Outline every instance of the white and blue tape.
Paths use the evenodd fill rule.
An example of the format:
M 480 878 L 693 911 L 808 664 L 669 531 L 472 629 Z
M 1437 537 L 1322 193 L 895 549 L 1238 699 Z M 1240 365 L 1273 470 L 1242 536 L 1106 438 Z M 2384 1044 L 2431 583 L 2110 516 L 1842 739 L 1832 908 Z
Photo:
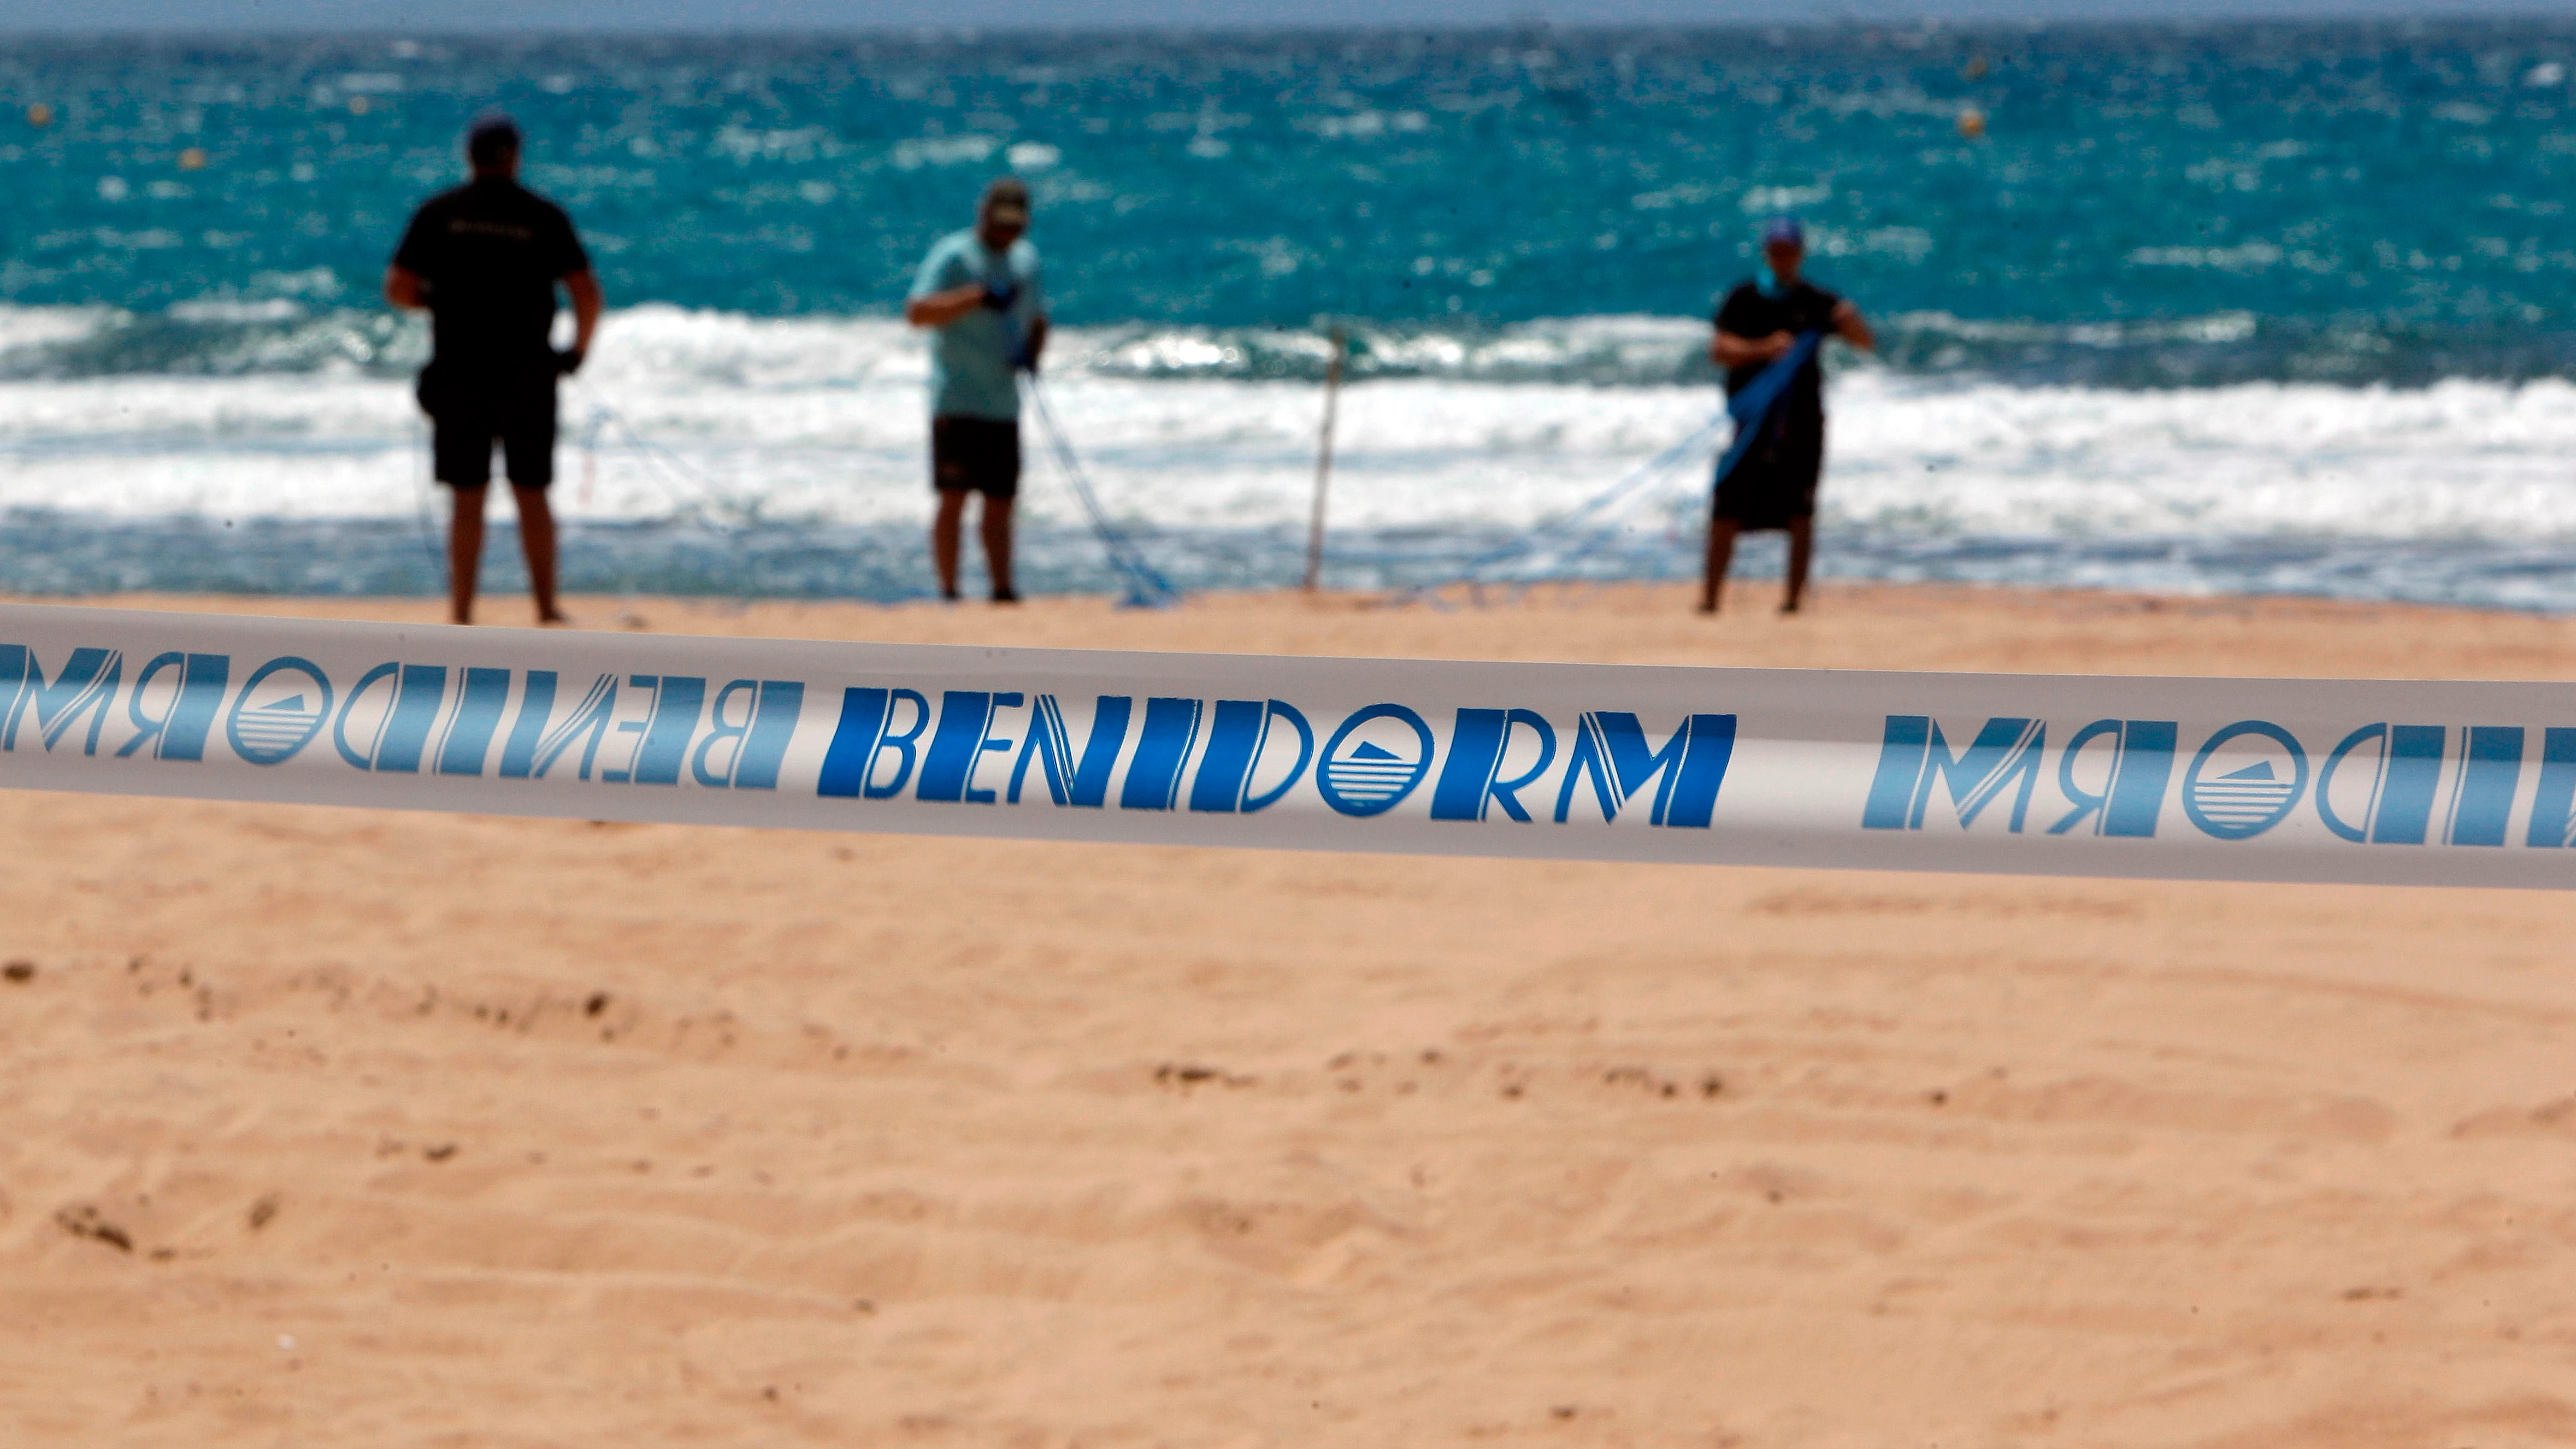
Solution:
M 646 821 L 1079 840 L 1523 857 L 2177 878 L 2555 887 L 2576 884 L 2576 686 L 2554 684 L 1931 674 L 1375 660 L 874 645 L 390 625 L 0 605 L 0 783 L 14 788 Z

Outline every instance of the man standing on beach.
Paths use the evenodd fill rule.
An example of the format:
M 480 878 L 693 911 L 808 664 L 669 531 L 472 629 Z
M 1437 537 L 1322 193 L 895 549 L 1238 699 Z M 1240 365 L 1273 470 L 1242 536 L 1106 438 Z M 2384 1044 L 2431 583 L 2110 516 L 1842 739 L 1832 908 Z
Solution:
M 431 312 L 434 352 L 418 383 L 417 398 L 434 423 L 434 477 L 453 491 L 449 560 L 452 623 L 471 623 L 494 447 L 504 452 L 539 624 L 566 623 L 556 601 L 556 534 L 546 492 L 553 478 L 558 378 L 578 370 L 592 342 L 603 305 L 603 293 L 569 219 L 562 210 L 518 185 L 521 133 L 506 117 L 478 121 L 466 139 L 473 180 L 427 201 L 414 215 L 386 274 L 385 295 L 396 307 Z M 559 282 L 570 295 L 577 325 L 573 347 L 559 354 L 550 342 Z
M 931 479 L 938 500 L 932 543 L 943 599 L 957 600 L 963 514 L 969 493 L 982 494 L 980 527 L 995 603 L 1017 603 L 1012 574 L 1012 515 L 1021 469 L 1018 371 L 1035 373 L 1048 331 L 1038 254 L 1025 235 L 1030 221 L 1029 191 L 1017 178 L 1002 177 L 986 187 L 974 227 L 939 240 L 922 263 L 904 309 L 908 324 L 931 331 Z
M 1716 481 L 1699 612 L 1716 613 L 1739 532 L 1785 529 L 1789 544 L 1783 613 L 1796 613 L 1801 605 L 1811 561 L 1813 512 L 1824 452 L 1825 415 L 1818 349 L 1828 332 L 1863 350 L 1874 347 L 1874 335 L 1853 303 L 1802 279 L 1803 229 L 1793 217 L 1770 221 L 1763 235 L 1763 262 L 1755 278 L 1735 286 L 1717 311 L 1710 360 L 1725 372 L 1730 399 L 1748 393 L 1773 365 L 1804 347 L 1804 357 L 1764 410 L 1749 418 L 1738 412 L 1738 441 Z

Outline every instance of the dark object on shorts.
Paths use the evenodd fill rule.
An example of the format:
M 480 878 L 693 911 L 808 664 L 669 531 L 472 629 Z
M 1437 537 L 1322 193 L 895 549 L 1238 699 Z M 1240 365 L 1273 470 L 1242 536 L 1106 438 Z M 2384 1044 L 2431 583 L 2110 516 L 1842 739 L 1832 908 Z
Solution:
M 1778 530 L 1813 516 L 1823 457 L 1823 418 L 1819 415 L 1799 416 L 1793 405 L 1783 403 L 1765 421 L 1763 433 L 1716 488 L 1713 515 L 1717 519 L 1734 521 L 1742 531 Z
M 514 488 L 545 489 L 553 480 L 557 417 L 556 391 L 551 370 L 466 382 L 450 376 L 447 370 L 435 365 L 423 371 L 415 396 L 433 421 L 434 479 L 458 490 L 487 488 L 492 478 L 492 454 L 497 443 L 505 458 L 505 475 Z
M 1022 464 L 1018 422 L 959 416 L 945 416 L 932 419 L 932 481 L 935 490 L 942 492 L 976 491 L 994 499 L 1010 499 L 1016 496 Z
M 555 368 L 558 374 L 568 376 L 577 373 L 586 360 L 586 353 L 584 349 L 576 347 L 560 350 L 554 353 Z

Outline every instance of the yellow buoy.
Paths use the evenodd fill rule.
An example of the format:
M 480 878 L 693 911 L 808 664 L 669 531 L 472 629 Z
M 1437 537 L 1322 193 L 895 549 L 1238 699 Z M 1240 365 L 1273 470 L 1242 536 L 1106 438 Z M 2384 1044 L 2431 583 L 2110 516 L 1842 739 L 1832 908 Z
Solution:
M 26 109 L 26 119 L 30 125 L 41 128 L 50 125 L 54 118 L 53 108 L 42 102 L 29 105 Z
M 363 94 L 351 96 L 348 101 L 348 108 L 351 114 L 361 116 L 368 114 L 371 105 L 369 97 Z
M 201 147 L 187 147 L 180 152 L 177 159 L 180 169 L 191 171 L 202 169 L 208 164 L 208 153 Z
M 1986 133 L 1986 119 L 1981 110 L 1971 107 L 1962 110 L 1957 119 L 1957 130 L 1960 136 L 1971 141 L 1982 139 Z

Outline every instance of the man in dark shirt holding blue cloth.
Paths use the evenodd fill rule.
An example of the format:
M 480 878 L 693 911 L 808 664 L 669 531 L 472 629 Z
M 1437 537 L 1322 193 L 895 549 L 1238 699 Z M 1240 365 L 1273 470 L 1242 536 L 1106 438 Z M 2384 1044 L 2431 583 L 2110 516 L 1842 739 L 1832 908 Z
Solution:
M 1804 231 L 1793 217 L 1772 219 L 1763 234 L 1763 262 L 1755 277 L 1729 292 L 1716 314 L 1710 360 L 1725 372 L 1730 399 L 1747 392 L 1772 367 L 1804 345 L 1805 357 L 1768 408 L 1752 420 L 1739 417 L 1737 443 L 1729 449 L 1715 486 L 1700 612 L 1716 613 L 1736 537 L 1741 531 L 1786 530 L 1789 542 L 1784 613 L 1796 613 L 1801 605 L 1811 561 L 1813 516 L 1824 451 L 1825 416 L 1818 344 L 1830 333 L 1863 350 L 1874 347 L 1874 336 L 1854 304 L 1803 279 Z
M 434 477 L 454 494 L 449 553 L 452 623 L 471 623 L 495 446 L 505 454 L 539 624 L 566 622 L 557 605 L 555 529 L 546 493 L 553 477 L 558 378 L 579 368 L 591 343 L 603 307 L 602 289 L 564 211 L 518 185 L 521 134 L 507 118 L 490 117 L 473 126 L 466 145 L 474 179 L 427 202 L 415 213 L 386 274 L 385 295 L 399 309 L 427 309 L 432 315 L 433 354 L 419 381 L 416 397 L 434 424 Z M 559 284 L 570 294 L 577 326 L 572 348 L 559 354 L 550 341 Z
M 1019 371 L 1035 372 L 1049 330 L 1038 254 L 1025 235 L 1030 219 L 1029 191 L 1017 178 L 1002 177 L 985 189 L 974 227 L 945 237 L 932 248 L 920 268 L 904 309 L 909 324 L 932 331 L 932 482 L 938 501 L 932 548 L 944 599 L 958 599 L 962 517 L 969 494 L 982 494 L 981 530 L 995 603 L 1017 603 L 1012 574 L 1012 515 L 1021 469 Z

